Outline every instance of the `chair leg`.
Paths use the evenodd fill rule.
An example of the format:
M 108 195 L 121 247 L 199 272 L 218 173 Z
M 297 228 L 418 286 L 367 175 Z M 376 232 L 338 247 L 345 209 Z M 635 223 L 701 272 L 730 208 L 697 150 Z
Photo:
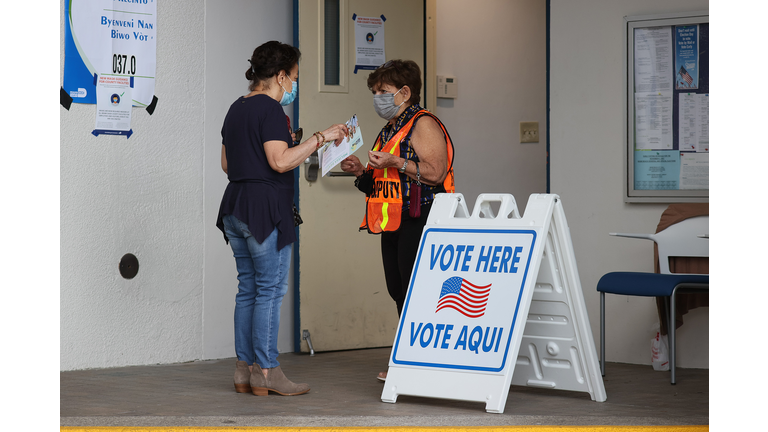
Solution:
M 670 360 L 671 382 L 672 386 L 676 384 L 675 365 L 676 342 L 675 340 L 676 322 L 676 289 L 671 293 L 670 304 L 669 319 L 668 326 L 669 342 Z
M 604 378 L 605 374 L 605 293 L 601 291 L 600 296 L 600 358 L 601 374 Z

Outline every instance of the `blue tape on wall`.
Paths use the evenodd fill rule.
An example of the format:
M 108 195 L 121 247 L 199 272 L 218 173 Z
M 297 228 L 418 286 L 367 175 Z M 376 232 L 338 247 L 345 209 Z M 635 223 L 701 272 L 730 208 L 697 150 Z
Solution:
M 356 13 L 353 13 L 352 19 L 354 20 L 352 21 L 355 21 L 357 16 Z
M 353 73 L 356 74 L 358 70 L 375 70 L 379 67 L 377 66 L 360 66 L 356 65 Z
M 385 22 L 386 20 L 385 16 L 383 14 L 380 16 L 382 20 L 383 21 Z
M 130 137 L 133 133 L 132 129 L 128 131 L 125 131 L 107 130 L 96 129 L 92 131 L 93 136 L 106 135 L 123 135 L 127 137 L 125 138 L 130 138 Z

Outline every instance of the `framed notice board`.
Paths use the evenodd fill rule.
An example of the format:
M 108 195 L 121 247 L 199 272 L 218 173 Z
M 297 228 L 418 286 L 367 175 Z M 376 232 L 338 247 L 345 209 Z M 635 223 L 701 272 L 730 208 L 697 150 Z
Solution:
M 626 85 L 625 115 L 626 161 L 625 202 L 709 202 L 709 12 L 625 17 Z

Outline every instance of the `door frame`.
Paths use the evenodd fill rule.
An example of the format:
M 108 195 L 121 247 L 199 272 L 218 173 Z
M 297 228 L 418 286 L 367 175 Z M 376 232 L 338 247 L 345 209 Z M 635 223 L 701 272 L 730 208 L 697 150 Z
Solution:
M 300 227 L 295 227 L 297 239 L 293 247 L 293 263 L 294 267 L 293 272 L 293 287 L 294 301 L 293 305 L 294 323 L 294 352 L 301 353 L 300 299 L 300 239 Z M 293 46 L 299 48 L 299 17 L 298 13 L 299 7 L 299 0 L 293 0 Z M 300 169 L 294 169 L 294 203 L 297 203 L 297 208 L 300 212 L 299 190 L 300 192 L 299 177 Z M 293 119 L 294 125 L 300 125 L 299 113 L 299 94 L 293 104 Z
M 424 54 L 423 87 L 426 108 L 434 110 L 436 103 L 436 91 L 428 91 L 436 88 L 436 75 L 434 71 L 436 63 L 436 0 L 422 0 L 424 11 L 423 17 L 424 45 L 423 50 Z M 301 285 L 300 274 L 300 227 L 296 227 L 297 239 L 293 246 L 293 293 L 294 301 L 293 305 L 294 321 L 294 352 L 300 353 L 302 337 L 300 306 L 300 289 Z M 293 46 L 299 48 L 299 0 L 293 0 Z M 299 169 L 295 169 L 294 174 L 294 202 L 300 203 Z M 300 126 L 299 93 L 293 103 L 293 125 Z M 301 211 L 299 204 L 296 208 Z

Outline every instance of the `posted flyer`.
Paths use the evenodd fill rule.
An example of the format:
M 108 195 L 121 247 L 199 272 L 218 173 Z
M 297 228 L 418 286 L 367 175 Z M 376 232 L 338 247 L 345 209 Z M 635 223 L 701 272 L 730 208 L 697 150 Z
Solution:
M 102 134 L 113 135 L 125 135 L 129 138 L 131 134 L 132 90 L 132 78 L 128 77 L 114 76 L 98 76 L 96 91 L 96 108 L 97 108 L 95 128 L 93 134 L 97 136 Z
M 65 61 L 63 87 L 74 103 L 97 104 L 95 76 L 113 75 L 135 78 L 131 99 L 132 104 L 136 106 L 146 106 L 151 105 L 154 95 L 156 64 L 157 1 L 69 0 L 65 0 Z
M 385 48 L 384 16 L 378 17 L 364 17 L 355 15 L 354 19 L 355 23 L 355 65 L 354 74 L 360 69 L 372 70 L 377 68 L 386 61 Z

